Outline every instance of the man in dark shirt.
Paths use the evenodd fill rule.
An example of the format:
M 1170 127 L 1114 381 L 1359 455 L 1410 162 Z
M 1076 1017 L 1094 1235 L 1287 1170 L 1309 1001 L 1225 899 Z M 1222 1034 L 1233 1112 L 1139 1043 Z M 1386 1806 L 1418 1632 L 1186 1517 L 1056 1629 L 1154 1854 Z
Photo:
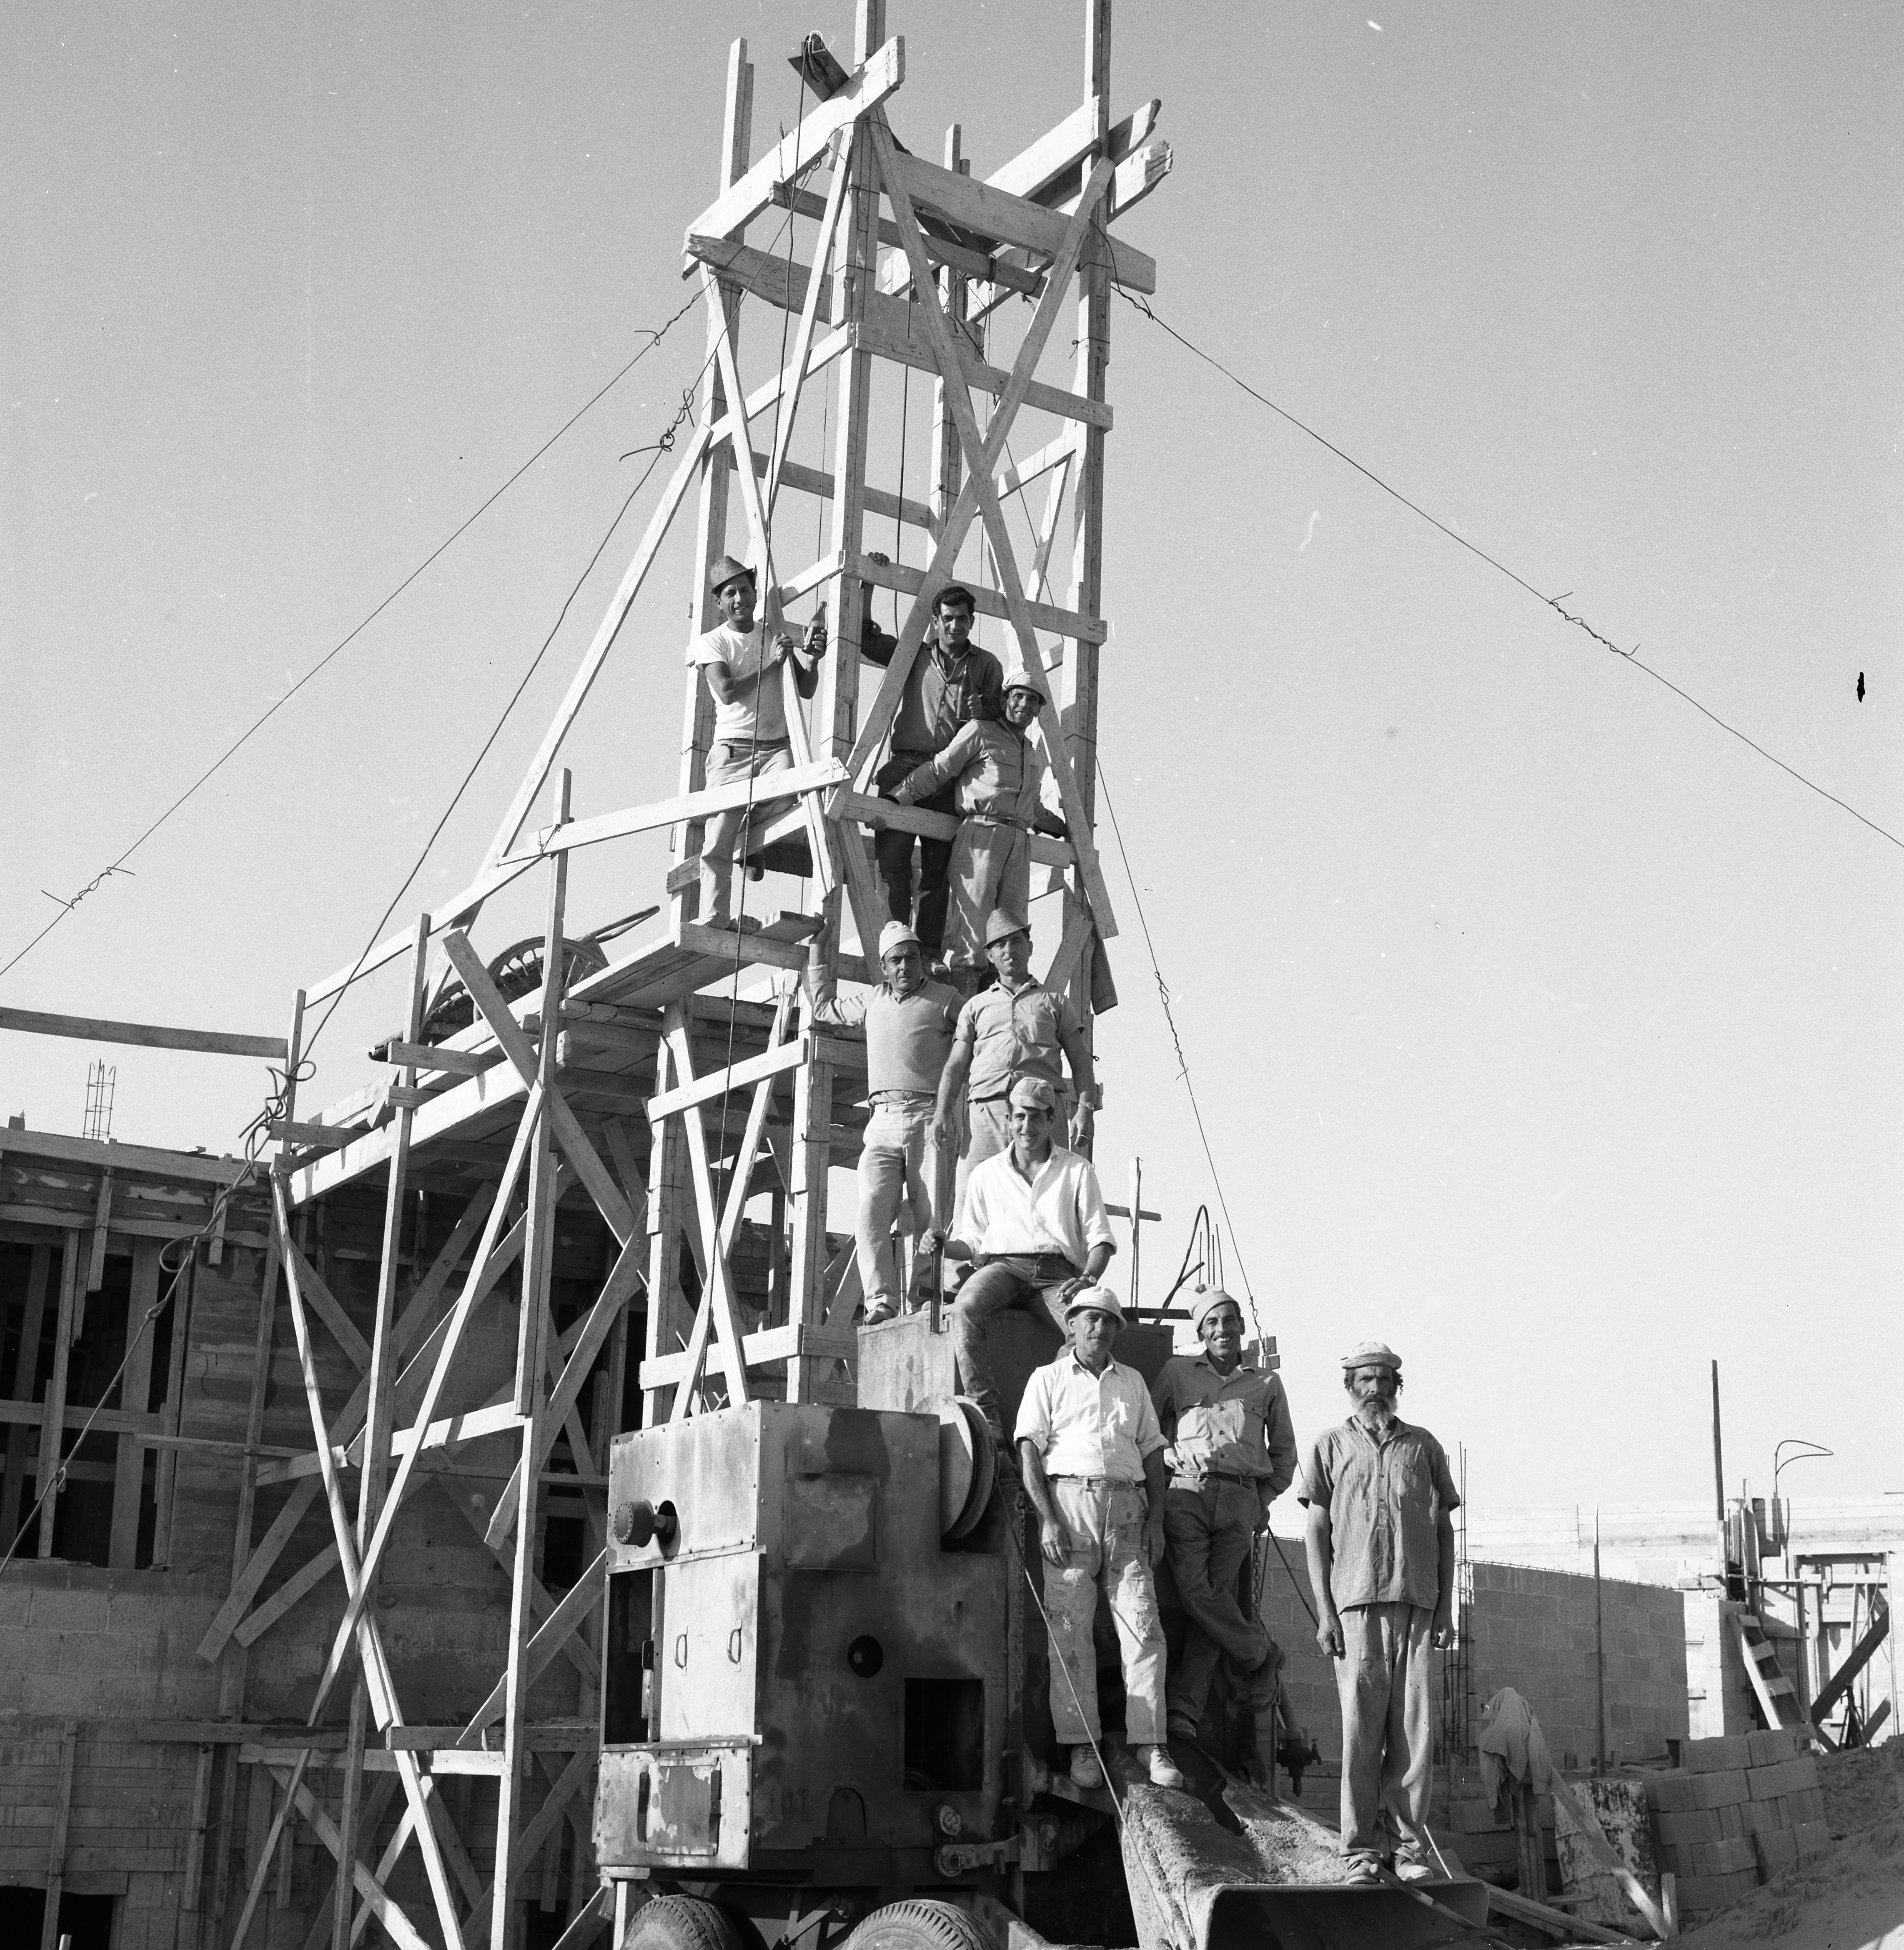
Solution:
M 1339 1833 L 1351 1881 L 1376 1883 L 1388 1861 L 1403 1880 L 1423 1880 L 1432 1874 L 1433 1852 L 1426 1827 L 1431 1783 L 1433 1720 L 1430 1653 L 1453 1646 L 1455 1550 L 1451 1512 L 1460 1503 L 1440 1442 L 1396 1416 L 1401 1359 L 1382 1342 L 1360 1343 L 1342 1363 L 1354 1413 L 1318 1436 L 1298 1496 L 1308 1509 L 1307 1550 L 1322 1650 L 1335 1661 L 1344 1734 Z
M 977 606 L 969 590 L 954 584 L 940 591 L 934 604 L 934 621 L 907 675 L 890 737 L 887 756 L 874 775 L 874 791 L 888 797 L 912 773 L 937 757 L 967 721 L 1001 716 L 1003 671 L 998 659 L 970 642 Z M 954 843 L 883 827 L 874 836 L 875 859 L 892 918 L 915 925 L 922 945 L 935 956 L 942 952 L 949 893 L 949 871 Z M 890 665 L 897 640 L 871 626 L 870 619 L 859 642 L 862 656 L 877 665 Z M 958 816 L 952 784 L 948 783 L 930 797 L 915 801 L 922 809 Z M 915 837 L 921 856 L 917 916 L 913 914 L 912 857 Z

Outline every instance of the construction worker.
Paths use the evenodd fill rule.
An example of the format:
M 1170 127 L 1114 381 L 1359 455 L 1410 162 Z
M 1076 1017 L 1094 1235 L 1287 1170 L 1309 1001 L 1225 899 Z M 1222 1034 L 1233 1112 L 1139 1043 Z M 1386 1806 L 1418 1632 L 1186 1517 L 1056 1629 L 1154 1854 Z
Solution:
M 1253 1542 L 1268 1526 L 1270 1504 L 1295 1477 L 1298 1455 L 1289 1409 L 1279 1378 L 1243 1361 L 1242 1310 L 1222 1288 L 1211 1288 L 1197 1297 L 1192 1314 L 1202 1352 L 1167 1360 L 1152 1385 L 1151 1396 L 1167 1444 L 1170 1476 L 1163 1506 L 1171 1576 L 1189 1621 L 1184 1647 L 1170 1674 L 1167 1701 L 1169 1737 L 1195 1741 L 1218 1659 L 1227 1653 L 1239 1674 L 1254 1672 L 1270 1656 L 1270 1635 L 1238 1602 L 1239 1573 L 1251 1562 Z
M 1081 1788 L 1103 1786 L 1093 1628 L 1098 1592 L 1102 1590 L 1117 1632 L 1126 1693 L 1125 1740 L 1141 1753 L 1154 1784 L 1181 1787 L 1185 1778 L 1161 1743 L 1166 1651 L 1151 1569 L 1163 1553 L 1164 1440 L 1141 1375 L 1111 1356 L 1123 1316 L 1116 1294 L 1100 1285 L 1083 1285 L 1067 1301 L 1067 1347 L 1030 1377 L 1014 1428 L 1023 1482 L 1039 1519 L 1044 1598 L 1052 1656 L 1049 1693 L 1056 1741 L 1070 1748 L 1069 1777 Z
M 1003 672 L 998 659 L 970 642 L 977 606 L 969 590 L 949 584 L 934 598 L 933 623 L 908 673 L 890 734 L 888 755 L 874 776 L 874 790 L 884 796 L 943 752 L 964 724 L 999 715 Z M 914 921 L 912 855 L 917 836 L 920 863 L 915 924 L 924 948 L 935 955 L 943 950 L 952 843 L 927 838 L 895 828 L 880 828 L 874 838 L 875 860 L 893 919 Z M 869 621 L 859 640 L 862 656 L 882 667 L 890 664 L 898 640 L 871 626 Z M 926 810 L 955 815 L 955 796 L 948 786 L 912 801 Z
M 687 661 L 700 668 L 715 704 L 715 737 L 708 752 L 705 783 L 710 787 L 765 777 L 791 767 L 781 667 L 783 660 L 791 663 L 799 696 L 813 695 L 818 660 L 827 648 L 825 625 L 818 616 L 809 626 L 804 645 L 784 630 L 770 642 L 756 621 L 757 586 L 755 570 L 724 554 L 714 565 L 707 578 L 721 623 L 693 640 Z M 731 886 L 736 846 L 745 826 L 757 833 L 792 803 L 784 799 L 734 807 L 712 816 L 705 825 L 700 858 L 700 920 L 708 927 L 732 930 Z
M 1047 696 L 1042 680 L 1024 668 L 1014 668 L 1005 678 L 1002 718 L 968 720 L 939 754 L 908 775 L 890 795 L 900 805 L 933 802 L 949 785 L 961 821 L 948 869 L 952 890 L 943 949 L 955 979 L 969 989 L 984 969 L 984 930 L 986 920 L 998 908 L 1014 914 L 1027 911 L 1030 892 L 1029 835 L 1035 830 L 1064 837 L 1065 823 L 1042 802 L 1049 768 L 1041 749 L 1026 734 Z
M 1433 1874 L 1434 1849 L 1428 1833 L 1433 1727 L 1429 1652 L 1452 1646 L 1456 1557 L 1451 1512 L 1460 1503 L 1441 1444 L 1426 1431 L 1401 1421 L 1395 1410 L 1401 1383 L 1400 1357 L 1382 1342 L 1363 1341 L 1342 1359 L 1344 1385 L 1354 1406 L 1345 1422 L 1326 1428 L 1315 1443 L 1298 1494 L 1308 1509 L 1307 1550 L 1322 1651 L 1335 1660 L 1344 1732 L 1339 1834 L 1351 1882 L 1376 1883 L 1389 1862 L 1402 1880 L 1423 1880 Z
M 817 953 L 809 961 L 808 981 L 813 1020 L 866 1030 L 869 1094 L 874 1111 L 865 1131 L 858 1170 L 857 1253 L 868 1325 L 891 1319 L 899 1310 L 900 1290 L 891 1232 L 902 1198 L 910 1203 L 915 1237 L 933 1223 L 936 1170 L 927 1169 L 937 1085 L 951 1047 L 961 999 L 953 989 L 927 981 L 920 939 L 907 923 L 887 921 L 878 939 L 883 984 L 844 1001 L 835 998 L 835 980 L 827 958 Z
M 1028 924 L 1002 908 L 986 917 L 985 950 L 997 980 L 968 1000 L 961 1011 L 952 1051 L 941 1078 L 934 1132 L 949 1155 L 958 1148 L 958 1106 L 964 1098 L 968 1129 L 958 1170 L 956 1194 L 961 1210 L 971 1172 L 1011 1142 L 1009 1092 L 1021 1077 L 1038 1077 L 1060 1089 L 1067 1060 L 1075 1084 L 1076 1101 L 1066 1132 L 1071 1149 L 1080 1149 L 1089 1138 L 1098 1094 L 1092 1059 L 1080 1020 L 1067 999 L 1034 980 L 1030 973 L 1031 941 Z
M 1008 1148 L 975 1168 L 968 1181 L 956 1235 L 949 1238 L 936 1229 L 920 1238 L 921 1249 L 957 1260 L 976 1259 L 979 1269 L 965 1283 L 952 1314 L 952 1330 L 960 1384 L 1002 1440 L 998 1394 L 987 1350 L 986 1323 L 994 1314 L 1014 1306 L 1045 1311 L 1063 1332 L 1067 1304 L 1076 1293 L 1098 1280 L 1116 1250 L 1098 1182 L 1090 1160 L 1052 1142 L 1059 1110 L 1056 1092 L 1043 1078 L 1024 1077 L 1011 1087 L 1011 1139 Z

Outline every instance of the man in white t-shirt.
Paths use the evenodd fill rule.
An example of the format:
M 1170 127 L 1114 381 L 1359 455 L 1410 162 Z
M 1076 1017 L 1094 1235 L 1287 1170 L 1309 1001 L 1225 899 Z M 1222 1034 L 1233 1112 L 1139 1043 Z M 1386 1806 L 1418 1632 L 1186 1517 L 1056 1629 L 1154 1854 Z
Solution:
M 818 660 L 827 649 L 826 625 L 818 616 L 809 627 L 804 646 L 784 630 L 770 642 L 756 621 L 757 586 L 754 570 L 725 555 L 713 565 L 708 581 L 722 622 L 691 643 L 687 661 L 702 671 L 715 705 L 715 737 L 708 754 L 705 783 L 710 787 L 759 779 L 791 767 L 781 662 L 790 662 L 799 696 L 811 697 L 816 685 Z M 701 852 L 700 919 L 706 926 L 732 930 L 731 887 L 734 856 L 744 828 L 759 831 L 785 809 L 790 801 L 756 801 L 715 814 L 705 825 Z

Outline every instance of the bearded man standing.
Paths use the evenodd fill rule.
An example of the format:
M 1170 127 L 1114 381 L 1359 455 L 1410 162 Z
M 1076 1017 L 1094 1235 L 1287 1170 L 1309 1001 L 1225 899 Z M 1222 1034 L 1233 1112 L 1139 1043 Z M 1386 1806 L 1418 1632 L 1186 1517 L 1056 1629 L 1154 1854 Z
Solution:
M 1429 1433 L 1398 1418 L 1401 1358 L 1382 1342 L 1363 1341 L 1342 1360 L 1353 1413 L 1317 1438 L 1298 1496 L 1307 1508 L 1307 1553 L 1318 1620 L 1317 1644 L 1335 1663 L 1343 1728 L 1340 1836 L 1351 1883 L 1377 1883 L 1388 1865 L 1404 1881 L 1426 1880 L 1435 1872 L 1427 1827 L 1432 1755 L 1432 1652 L 1453 1646 L 1456 1557 L 1451 1512 L 1460 1503 L 1441 1444 Z

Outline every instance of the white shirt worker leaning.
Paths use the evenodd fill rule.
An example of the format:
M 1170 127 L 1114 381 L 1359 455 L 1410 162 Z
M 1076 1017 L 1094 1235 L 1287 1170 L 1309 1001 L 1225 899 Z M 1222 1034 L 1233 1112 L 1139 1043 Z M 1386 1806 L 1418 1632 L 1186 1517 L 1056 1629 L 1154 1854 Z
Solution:
M 1154 1784 L 1180 1787 L 1185 1780 L 1165 1746 L 1165 1646 L 1152 1572 L 1164 1550 L 1164 1444 L 1155 1411 L 1142 1375 L 1112 1358 L 1112 1345 L 1124 1319 L 1117 1295 L 1102 1285 L 1086 1285 L 1070 1295 L 1065 1306 L 1068 1344 L 1051 1363 L 1033 1372 L 1022 1399 L 1015 1430 L 1024 1484 L 1039 1519 L 1044 1597 L 1052 1653 L 1049 1698 L 1057 1742 L 1070 1748 L 1070 1779 L 1082 1788 L 1104 1785 L 1092 1624 L 1100 1591 L 1110 1608 L 1117 1638 L 1126 1693 L 1126 1742 L 1139 1751 Z

